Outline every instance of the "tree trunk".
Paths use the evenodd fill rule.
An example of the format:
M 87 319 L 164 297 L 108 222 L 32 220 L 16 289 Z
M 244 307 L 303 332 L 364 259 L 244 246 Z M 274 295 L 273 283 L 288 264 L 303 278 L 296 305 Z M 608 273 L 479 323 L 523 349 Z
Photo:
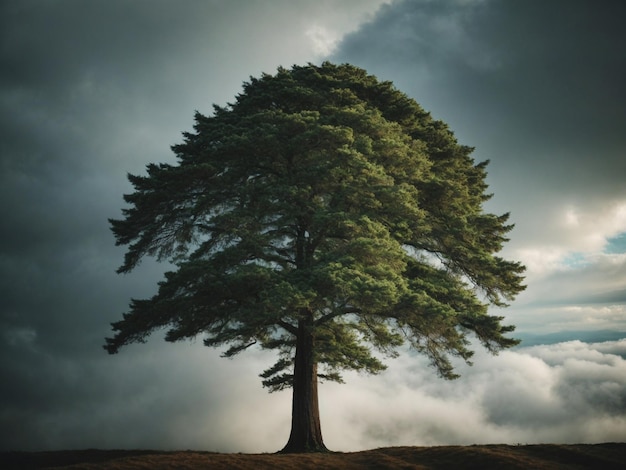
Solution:
M 299 322 L 296 344 L 293 386 L 292 419 L 291 433 L 287 444 L 280 452 L 284 453 L 328 452 L 322 438 L 319 412 L 318 395 L 317 363 L 314 352 L 315 340 L 312 330 L 312 317 Z

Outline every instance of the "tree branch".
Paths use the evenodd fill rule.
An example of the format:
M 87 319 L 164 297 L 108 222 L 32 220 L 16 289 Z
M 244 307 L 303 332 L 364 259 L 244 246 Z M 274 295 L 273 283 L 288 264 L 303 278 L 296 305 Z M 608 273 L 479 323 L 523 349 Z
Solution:
M 295 336 L 297 336 L 298 330 L 295 326 L 292 325 L 281 319 L 276 324 Z
M 360 310 L 354 307 L 348 306 L 338 309 L 337 309 L 327 314 L 322 316 L 315 321 L 313 325 L 318 326 L 327 323 L 333 319 L 340 316 L 352 313 L 360 313 Z

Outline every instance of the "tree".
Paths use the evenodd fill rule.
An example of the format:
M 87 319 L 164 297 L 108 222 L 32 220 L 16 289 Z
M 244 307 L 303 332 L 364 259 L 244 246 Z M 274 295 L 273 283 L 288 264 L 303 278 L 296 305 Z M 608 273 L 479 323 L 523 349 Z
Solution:
M 166 273 L 156 295 L 146 300 L 132 300 L 124 319 L 112 324 L 115 335 L 104 346 L 112 354 L 128 343 L 143 342 L 152 331 L 167 327 L 166 341 L 176 341 L 203 335 L 206 346 L 229 346 L 223 355 L 229 358 L 254 345 L 279 352 L 276 364 L 261 374 L 264 386 L 275 392 L 293 386 L 292 428 L 284 452 L 324 451 L 318 408 L 318 379 L 342 382 L 341 370 L 360 370 L 375 374 L 386 368 L 380 358 L 396 356 L 403 342 L 427 356 L 440 375 L 448 380 L 456 377 L 450 357 L 471 361 L 469 334 L 473 334 L 492 354 L 519 342 L 504 336 L 515 328 L 501 325 L 502 317 L 488 315 L 488 305 L 503 306 L 523 289 L 523 265 L 496 256 L 513 225 L 507 225 L 508 214 L 498 216 L 484 212 L 487 162 L 477 163 L 470 157 L 472 148 L 458 144 L 452 132 L 403 93 L 354 66 L 326 64 L 279 68 L 276 74 L 249 79 L 234 103 L 215 108 L 211 117 L 196 113 L 193 133 L 184 133 L 184 143 L 172 147 L 179 164 L 149 164 L 146 176 L 128 175 L 135 191 L 123 197 L 130 207 L 123 209 L 124 219 L 110 221 L 118 245 L 129 245 L 120 272 L 129 272 L 147 255 L 174 263 L 177 270 Z

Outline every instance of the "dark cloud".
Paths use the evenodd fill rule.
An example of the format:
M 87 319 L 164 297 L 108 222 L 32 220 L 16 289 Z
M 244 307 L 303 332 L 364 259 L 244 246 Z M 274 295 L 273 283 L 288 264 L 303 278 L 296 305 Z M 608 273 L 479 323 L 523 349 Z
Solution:
M 211 434 L 210 444 L 237 451 L 238 431 L 222 424 L 223 433 L 209 427 L 228 418 L 218 414 L 224 400 L 243 396 L 252 388 L 264 395 L 257 375 L 264 366 L 249 370 L 249 363 L 244 363 L 246 378 L 218 388 L 237 367 L 221 361 L 196 344 L 196 355 L 164 343 L 158 334 L 146 348 L 129 349 L 124 356 L 109 358 L 100 346 L 111 332 L 109 323 L 119 319 L 131 299 L 151 296 L 166 267 L 148 260 L 130 276 L 116 276 L 115 270 L 122 260 L 123 250 L 115 247 L 106 218 L 120 216 L 123 193 L 130 190 L 124 175 L 142 172 L 145 164 L 173 160 L 168 146 L 180 142 L 180 132 L 191 129 L 194 108 L 208 113 L 213 102 L 221 104 L 233 99 L 245 78 L 313 56 L 311 45 L 302 32 L 309 22 L 330 17 L 329 4 L 302 2 L 302 9 L 290 1 L 273 2 L 271 9 L 262 1 L 247 2 L 245 7 L 224 1 L 187 1 L 184 5 L 162 0 L 116 0 L 99 2 L 26 0 L 0 3 L 0 188 L 2 229 L 0 233 L 0 372 L 4 379 L 0 391 L 0 440 L 2 448 L 46 449 L 76 447 L 187 447 Z M 362 17 L 364 8 L 374 9 L 377 1 L 335 5 L 335 27 L 344 25 L 336 18 Z M 206 408 L 194 421 L 184 410 Z M 220 362 L 212 372 L 206 365 Z M 197 441 L 187 439 L 195 432 Z
M 493 184 L 497 189 L 506 188 L 518 197 L 536 191 L 538 199 L 556 191 L 571 194 L 596 192 L 624 194 L 621 175 L 626 173 L 623 150 L 626 146 L 626 92 L 622 85 L 626 80 L 626 51 L 617 45 L 626 42 L 626 33 L 621 23 L 626 14 L 626 5 L 618 0 L 596 3 L 585 0 L 508 2 L 487 1 L 399 1 L 383 8 L 375 20 L 344 39 L 335 58 L 347 60 L 363 66 L 385 79 L 392 79 L 401 89 L 410 93 L 437 117 L 447 121 L 465 143 L 478 146 L 477 157 L 492 159 Z
M 511 221 L 516 224 L 504 254 L 522 260 L 528 267 L 528 288 L 511 308 L 503 313 L 526 332 L 535 328 L 547 333 L 584 328 L 626 330 L 623 318 L 626 260 L 615 241 L 626 231 L 626 187 L 622 179 L 626 172 L 626 90 L 626 51 L 618 45 L 626 42 L 626 30 L 620 25 L 626 14 L 626 4 L 619 1 L 593 2 L 585 0 L 508 2 L 495 0 L 473 1 L 398 1 L 383 7 L 374 20 L 343 39 L 334 59 L 359 64 L 384 79 L 389 79 L 450 125 L 462 142 L 475 147 L 476 160 L 490 159 L 489 180 L 495 198 L 486 207 L 498 213 L 511 211 Z
M 3 225 L 0 244 L 1 316 L 0 366 L 5 380 L 1 389 L 0 419 L 3 448 L 62 448 L 71 444 L 77 428 L 83 431 L 83 444 L 99 447 L 98 438 L 106 442 L 105 428 L 121 429 L 128 424 L 125 417 L 137 417 L 132 405 L 123 411 L 111 409 L 125 395 L 111 382 L 118 373 L 129 388 L 151 378 L 147 372 L 124 370 L 106 357 L 101 347 L 110 323 L 125 310 L 130 296 L 147 296 L 154 290 L 160 269 L 146 269 L 130 283 L 114 274 L 123 252 L 113 246 L 106 218 L 119 215 L 122 193 L 128 190 L 123 177 L 126 171 L 139 171 L 146 161 L 170 159 L 168 148 L 182 129 L 165 124 L 167 109 L 176 114 L 175 93 L 163 93 L 173 73 L 164 66 L 166 54 L 179 57 L 189 32 L 200 28 L 200 17 L 165 7 L 165 2 L 130 2 L 3 2 L 0 17 L 2 74 L 0 78 L 0 196 L 5 203 L 0 210 Z M 184 19 L 189 29 L 179 22 Z

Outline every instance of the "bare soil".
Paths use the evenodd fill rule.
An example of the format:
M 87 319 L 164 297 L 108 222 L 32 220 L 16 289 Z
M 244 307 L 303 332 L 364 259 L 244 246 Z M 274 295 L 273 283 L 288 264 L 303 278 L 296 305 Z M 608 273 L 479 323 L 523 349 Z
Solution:
M 227 470 L 288 469 L 296 470 L 307 469 L 602 469 L 615 469 L 626 470 L 626 442 L 587 445 L 489 445 L 422 447 L 394 447 L 347 453 L 334 452 L 319 454 L 229 454 L 193 451 L 105 450 L 91 449 L 87 450 L 40 452 L 0 452 L 0 469 L 41 469 L 45 468 L 134 470 L 145 469 L 196 469 Z

